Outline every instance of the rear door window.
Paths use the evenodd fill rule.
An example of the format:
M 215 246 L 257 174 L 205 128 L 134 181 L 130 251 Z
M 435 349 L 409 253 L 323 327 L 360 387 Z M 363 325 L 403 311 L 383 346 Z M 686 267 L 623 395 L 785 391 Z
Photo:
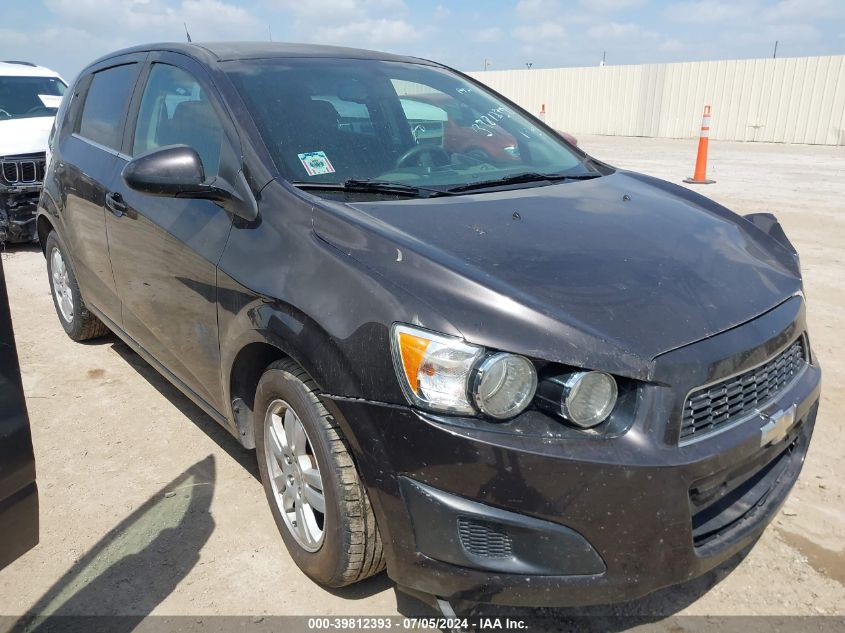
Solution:
M 80 136 L 114 150 L 120 150 L 124 120 L 137 75 L 137 64 L 132 63 L 113 67 L 94 73 L 85 100 L 78 130 Z

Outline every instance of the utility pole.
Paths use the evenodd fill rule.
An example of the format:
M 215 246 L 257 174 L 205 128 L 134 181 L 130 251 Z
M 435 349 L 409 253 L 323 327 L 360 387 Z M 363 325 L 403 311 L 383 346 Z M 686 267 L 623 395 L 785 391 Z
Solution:
M 268 29 L 269 41 L 273 41 L 272 33 L 271 28 L 269 22 L 267 26 Z
M 603 51 L 601 63 L 600 61 L 600 67 L 604 67 L 606 64 L 606 51 Z
M 491 65 L 491 61 L 487 58 L 484 58 L 483 67 L 484 70 L 487 71 Z
M 776 41 L 774 46 L 773 59 L 775 59 L 777 55 L 778 43 L 778 41 Z

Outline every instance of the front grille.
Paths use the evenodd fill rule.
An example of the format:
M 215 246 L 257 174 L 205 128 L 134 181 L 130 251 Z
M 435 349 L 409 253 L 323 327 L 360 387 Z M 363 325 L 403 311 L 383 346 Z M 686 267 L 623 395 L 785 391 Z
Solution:
M 458 517 L 458 530 L 461 543 L 466 551 L 475 556 L 485 558 L 510 558 L 512 554 L 512 542 L 510 536 L 497 526 L 490 523 L 464 517 Z
M 9 185 L 32 184 L 39 183 L 43 181 L 45 169 L 45 154 L 37 154 L 17 157 L 10 157 L 0 160 L 0 177 L 3 183 Z
M 24 161 L 19 164 L 19 170 L 20 180 L 23 182 L 34 182 L 37 177 L 36 163 L 32 161 Z
M 790 383 L 806 365 L 807 357 L 803 337 L 797 340 L 775 357 L 758 367 L 710 386 L 696 390 L 689 395 L 684 405 L 681 432 L 681 443 L 686 443 L 710 434 L 742 418 L 756 409 L 763 406 Z
M 2 171 L 3 177 L 5 181 L 10 183 L 14 183 L 18 181 L 18 166 L 16 162 L 2 162 Z

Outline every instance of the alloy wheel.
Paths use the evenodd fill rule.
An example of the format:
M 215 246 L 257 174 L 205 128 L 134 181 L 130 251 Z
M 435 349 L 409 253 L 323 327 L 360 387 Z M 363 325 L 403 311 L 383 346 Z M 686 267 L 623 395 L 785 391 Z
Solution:
M 61 251 L 57 248 L 53 248 L 51 254 L 51 263 L 52 283 L 54 295 L 56 299 L 57 305 L 62 316 L 67 323 L 72 323 L 74 315 L 74 305 L 72 292 L 69 280 L 69 272 Z
M 300 418 L 287 402 L 278 399 L 271 402 L 267 410 L 264 427 L 264 453 L 274 499 L 289 531 L 301 547 L 310 552 L 317 551 L 323 543 L 324 537 L 326 503 L 324 493 L 324 486 L 312 444 Z

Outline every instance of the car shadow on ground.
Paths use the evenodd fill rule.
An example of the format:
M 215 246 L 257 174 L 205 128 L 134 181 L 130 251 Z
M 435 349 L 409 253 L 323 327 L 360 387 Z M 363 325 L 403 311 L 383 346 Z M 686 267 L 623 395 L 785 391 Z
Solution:
M 261 481 L 254 452 L 246 449 L 225 429 L 207 414 L 133 350 L 114 335 L 108 338 L 95 340 L 93 344 L 104 340 L 110 342 L 113 350 L 140 375 L 166 398 L 175 407 L 257 480 Z
M 213 456 L 208 456 L 167 484 L 109 532 L 43 595 L 28 612 L 13 625 L 11 631 L 32 633 L 109 631 L 115 633 L 130 633 L 184 579 L 199 560 L 200 552 L 214 530 L 214 521 L 209 511 L 216 482 L 216 468 Z
M 257 480 L 261 481 L 254 452 L 244 449 L 236 439 L 173 385 L 132 349 L 115 336 L 111 335 L 106 338 L 85 342 L 91 344 L 109 343 L 117 354 L 165 397 L 175 407 Z M 343 599 L 354 600 L 365 599 L 391 589 L 394 585 L 385 572 L 350 586 L 342 588 L 326 588 L 328 592 Z
M 37 242 L 30 242 L 28 243 L 0 243 L 0 253 L 7 255 L 11 255 L 18 252 L 41 252 L 41 245 Z

